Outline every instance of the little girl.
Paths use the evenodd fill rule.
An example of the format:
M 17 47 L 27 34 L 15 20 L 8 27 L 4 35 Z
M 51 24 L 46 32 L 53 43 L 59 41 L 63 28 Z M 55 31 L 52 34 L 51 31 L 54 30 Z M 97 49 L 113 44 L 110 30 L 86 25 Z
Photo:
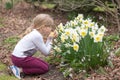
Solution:
M 10 67 L 12 70 L 15 76 L 20 79 L 21 77 L 20 78 L 20 73 L 19 68 L 22 68 L 23 73 L 28 74 L 42 74 L 48 72 L 49 68 L 49 64 L 44 61 L 38 58 L 31 56 L 37 52 L 35 51 L 40 51 L 42 54 L 46 56 L 49 55 L 51 48 L 52 40 L 55 36 L 54 37 L 55 33 L 53 31 L 48 37 L 46 41 L 46 43 L 44 43 L 43 37 L 41 31 L 42 33 L 44 29 L 45 31 L 44 33 L 48 33 L 47 30 L 45 30 L 45 28 L 48 29 L 46 28 L 52 29 L 51 25 L 52 27 L 54 24 L 54 22 L 51 16 L 47 14 L 40 14 L 36 16 L 33 20 L 33 26 L 29 29 L 33 29 L 33 30 L 22 38 L 17 44 L 14 49 L 12 53 L 12 57 L 11 58 L 14 65 L 10 66 Z

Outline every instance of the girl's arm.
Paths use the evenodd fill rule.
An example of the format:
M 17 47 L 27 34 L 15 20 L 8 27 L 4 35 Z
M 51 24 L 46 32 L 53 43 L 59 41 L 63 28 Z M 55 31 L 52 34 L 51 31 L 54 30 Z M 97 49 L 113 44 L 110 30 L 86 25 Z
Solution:
M 42 35 L 41 36 L 39 35 L 34 35 L 34 37 L 32 41 L 33 41 L 33 42 L 36 46 L 40 52 L 47 56 L 50 52 L 52 45 L 51 46 L 52 42 L 52 38 L 50 37 L 49 36 L 47 40 L 45 45 Z

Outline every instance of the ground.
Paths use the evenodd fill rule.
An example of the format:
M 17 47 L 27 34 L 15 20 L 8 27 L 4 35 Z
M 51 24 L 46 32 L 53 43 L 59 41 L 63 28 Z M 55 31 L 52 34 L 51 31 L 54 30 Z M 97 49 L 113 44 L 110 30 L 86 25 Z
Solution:
M 10 57 L 11 53 L 14 46 L 11 44 L 6 44 L 10 42 L 10 37 L 18 36 L 25 31 L 25 29 L 29 27 L 31 23 L 31 21 L 37 14 L 42 13 L 49 13 L 54 18 L 55 22 L 56 26 L 57 25 L 62 22 L 63 23 L 67 22 L 68 21 L 65 13 L 48 9 L 35 9 L 29 4 L 21 2 L 20 4 L 14 5 L 14 8 L 10 10 L 6 10 L 4 9 L 2 10 L 0 6 L 1 11 L 0 12 L 0 45 L 0 64 L 4 63 L 2 66 L 1 64 L 0 66 L 0 69 L 2 68 L 4 68 L 4 71 L 2 70 L 0 70 L 0 78 L 2 74 L 4 74 L 8 75 L 13 76 L 9 71 L 11 71 L 7 68 L 10 64 L 11 66 Z M 106 66 L 105 65 L 104 70 L 101 74 L 95 71 L 91 71 L 90 74 L 92 75 L 85 80 L 120 80 L 120 58 L 113 55 L 112 58 L 113 64 L 114 66 L 111 65 L 111 68 L 110 66 Z M 44 80 L 44 78 L 46 78 L 45 80 L 72 80 L 69 78 L 70 79 L 65 79 L 60 71 L 54 65 L 50 65 L 50 71 L 47 73 L 42 75 L 32 76 L 28 76 L 22 79 L 23 80 Z M 120 47 L 120 40 L 116 41 L 118 42 L 115 42 L 115 48 L 116 48 Z M 76 80 L 80 80 L 84 80 L 80 74 L 79 79 L 76 78 Z M 109 29 L 108 33 L 109 32 L 110 33 L 116 30 L 114 29 Z M 2 79 L 1 77 L 0 80 L 8 80 L 4 78 L 4 75 Z M 14 78 L 9 78 L 7 79 L 14 80 L 12 79 L 17 80 L 17 79 L 13 77 Z M 15 44 L 16 44 L 16 41 L 12 42 Z M 4 64 L 7 66 L 5 67 L 1 67 L 5 65 Z M 48 35 L 47 33 L 46 36 Z

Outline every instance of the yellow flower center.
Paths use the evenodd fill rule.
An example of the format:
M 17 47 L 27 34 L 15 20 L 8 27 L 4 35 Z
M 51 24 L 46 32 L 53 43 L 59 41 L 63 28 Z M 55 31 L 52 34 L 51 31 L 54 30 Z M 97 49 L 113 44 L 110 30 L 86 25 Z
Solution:
M 70 35 L 70 32 L 68 31 L 67 30 L 66 35 Z
M 86 36 L 86 32 L 81 32 L 81 36 L 84 37 Z
M 84 24 L 88 24 L 88 21 L 85 21 Z
M 99 41 L 100 39 L 100 37 L 96 37 L 96 40 Z
M 90 25 L 91 27 L 94 26 L 94 23 L 91 23 Z

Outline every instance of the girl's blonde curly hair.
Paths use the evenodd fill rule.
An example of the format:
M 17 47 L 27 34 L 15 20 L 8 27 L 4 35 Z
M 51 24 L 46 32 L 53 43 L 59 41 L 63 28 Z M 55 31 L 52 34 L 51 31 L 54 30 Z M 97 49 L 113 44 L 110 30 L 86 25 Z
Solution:
M 28 28 L 27 28 L 25 32 L 19 36 L 20 38 L 24 36 L 30 32 L 34 29 L 39 29 L 44 26 L 48 26 L 53 28 L 54 24 L 54 20 L 53 19 L 50 15 L 46 14 L 38 14 L 33 20 L 31 26 Z

